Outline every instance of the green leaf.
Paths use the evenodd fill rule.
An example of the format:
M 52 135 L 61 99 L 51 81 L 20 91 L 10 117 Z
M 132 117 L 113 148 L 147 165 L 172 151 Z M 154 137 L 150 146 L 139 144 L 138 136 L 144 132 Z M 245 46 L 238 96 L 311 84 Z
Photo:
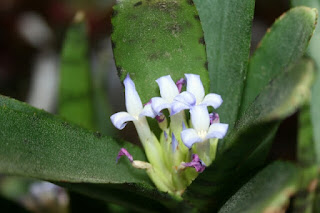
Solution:
M 145 156 L 141 149 L 128 143 L 118 142 L 109 137 L 102 137 L 98 134 L 90 132 L 68 123 L 58 117 L 52 115 L 15 100 L 0 95 L 0 131 L 1 135 L 0 152 L 0 172 L 5 174 L 18 175 L 54 181 L 81 182 L 104 183 L 116 183 L 133 182 L 149 184 L 149 180 L 145 172 L 131 168 L 131 164 L 125 159 L 121 159 L 119 164 L 114 163 L 119 150 L 122 146 L 126 146 L 131 153 L 136 159 L 145 160 Z
M 247 158 L 254 153 L 257 148 L 262 143 L 276 130 L 277 126 L 281 120 L 295 112 L 297 108 L 303 104 L 308 98 L 310 94 L 310 88 L 313 80 L 314 72 L 314 64 L 309 60 L 302 60 L 298 65 L 291 68 L 276 78 L 261 92 L 259 96 L 250 107 L 233 130 L 220 146 L 216 159 L 210 167 L 206 168 L 205 172 L 199 175 L 197 179 L 191 184 L 184 196 L 186 199 L 191 200 L 201 209 L 217 209 L 240 183 L 249 175 L 247 174 L 256 168 L 245 167 Z
M 159 96 L 159 90 L 155 80 L 161 76 L 170 75 L 176 81 L 184 77 L 184 73 L 190 73 L 199 74 L 207 92 L 209 88 L 209 80 L 207 68 L 206 54 L 202 29 L 197 11 L 191 0 L 186 0 L 166 1 L 162 0 L 158 1 L 140 0 L 127 0 L 120 1 L 114 7 L 114 11 L 112 21 L 113 28 L 112 37 L 114 55 L 117 67 L 121 80 L 129 73 L 136 84 L 137 90 L 144 104 L 154 97 Z
M 41 179 L 53 182 L 71 189 L 103 200 L 120 204 L 141 211 L 150 211 L 150 206 L 144 207 L 145 202 L 150 202 L 156 206 L 173 205 L 178 205 L 178 202 L 165 193 L 161 193 L 153 187 L 145 171 L 139 170 L 132 167 L 129 161 L 125 158 L 121 158 L 117 165 L 115 161 L 118 152 L 121 147 L 125 147 L 133 155 L 134 159 L 146 161 L 145 156 L 141 149 L 128 143 L 119 142 L 109 137 L 103 137 L 99 134 L 88 131 L 66 122 L 58 117 L 32 107 L 24 103 L 0 95 L 0 173 Z M 123 198 L 127 196 L 131 197 L 129 201 Z
M 297 156 L 299 164 L 305 167 L 312 166 L 316 163 L 316 159 L 315 146 L 313 138 L 313 130 L 311 122 L 311 118 L 310 107 L 309 105 L 305 105 L 300 111 L 299 117 L 298 136 L 298 141 Z
M 318 74 L 315 82 L 314 85 L 312 93 L 311 106 L 311 112 L 312 116 L 311 116 L 313 128 L 315 145 L 317 158 L 317 163 L 319 167 L 320 163 L 320 130 L 319 132 L 320 126 L 320 110 L 319 112 L 320 104 L 320 75 Z M 313 58 L 317 66 L 318 72 L 319 74 L 320 60 L 320 50 L 319 52 L 320 44 L 320 31 L 319 22 L 315 31 L 315 35 L 312 38 L 307 52 L 309 56 Z M 320 2 L 317 0 L 291 0 L 292 5 L 294 6 L 298 6 L 303 5 L 311 7 L 318 9 L 319 12 L 320 8 Z
M 90 71 L 89 67 L 88 42 L 86 35 L 86 23 L 82 20 L 78 20 L 71 25 L 67 32 L 63 47 L 61 58 L 59 98 L 59 114 L 67 120 L 80 125 L 89 129 L 94 129 L 93 116 L 92 94 L 92 89 Z
M 230 0 L 226 1 L 198 0 L 194 0 L 198 10 L 203 27 L 207 49 L 209 74 L 210 78 L 210 92 L 216 93 L 221 95 L 224 101 L 223 105 L 217 110 L 223 123 L 228 123 L 231 130 L 237 118 L 243 90 L 250 50 L 251 32 L 252 21 L 254 12 L 255 0 Z
M 112 68 L 111 64 L 115 63 L 112 57 L 112 54 L 109 53 L 109 49 L 111 52 L 111 44 L 109 45 L 109 42 L 105 41 L 103 45 L 105 47 L 96 55 L 96 65 L 92 67 L 93 71 L 92 79 L 93 87 L 93 96 L 94 118 L 94 122 L 98 131 L 99 131 L 103 134 L 111 136 L 114 134 L 114 127 L 112 123 L 111 124 L 111 119 L 109 119 L 112 114 L 111 112 L 110 99 L 108 99 L 106 81 L 110 75 L 110 72 L 106 72 L 106 70 L 111 70 Z M 108 45 L 110 49 L 106 47 Z
M 305 167 L 300 169 L 299 185 L 298 187 L 299 189 L 293 199 L 292 210 L 293 213 L 304 213 L 319 212 L 314 210 L 314 203 L 316 195 L 317 190 L 316 190 L 318 183 L 318 170 L 317 166 L 311 166 L 307 168 Z
M 289 163 L 277 162 L 270 165 L 264 169 L 260 172 L 247 183 L 236 192 L 226 203 L 220 210 L 219 213 L 231 213 L 235 212 L 240 213 L 273 212 L 284 212 L 288 205 L 290 197 L 297 191 L 298 175 L 298 171 L 296 167 Z
M 296 63 L 305 52 L 311 37 L 314 31 L 317 18 L 317 11 L 313 9 L 305 7 L 297 7 L 282 15 L 273 25 L 264 37 L 261 42 L 250 61 L 243 97 L 241 108 L 241 114 L 243 114 L 258 95 L 269 82 L 275 77 L 280 74 L 291 65 Z

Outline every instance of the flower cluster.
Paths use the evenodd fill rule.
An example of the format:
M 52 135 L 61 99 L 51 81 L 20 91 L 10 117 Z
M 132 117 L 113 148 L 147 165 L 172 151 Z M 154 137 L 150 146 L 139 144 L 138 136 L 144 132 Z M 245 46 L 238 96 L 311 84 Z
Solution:
M 208 165 L 211 164 L 215 157 L 218 140 L 224 137 L 228 129 L 228 124 L 220 123 L 220 119 L 217 113 L 209 113 L 210 108 L 217 109 L 223 102 L 220 95 L 212 93 L 206 95 L 199 75 L 189 74 L 185 74 L 185 78 L 180 79 L 175 83 L 169 75 L 161 77 L 156 80 L 160 90 L 161 97 L 154 97 L 147 103 L 143 105 L 133 82 L 128 74 L 124 81 L 126 106 L 127 112 L 119 112 L 111 116 L 111 120 L 115 127 L 119 129 L 123 129 L 128 121 L 132 121 L 135 126 L 149 162 L 145 162 L 134 160 L 132 155 L 123 147 L 118 154 L 117 162 L 121 156 L 126 156 L 135 168 L 145 169 L 149 176 L 160 190 L 176 195 L 181 195 L 185 189 L 196 177 L 198 173 L 203 172 Z M 158 139 L 151 130 L 147 121 L 146 117 L 155 118 L 163 132 Z M 186 83 L 186 91 L 181 90 Z M 189 116 L 191 121 L 186 121 Z

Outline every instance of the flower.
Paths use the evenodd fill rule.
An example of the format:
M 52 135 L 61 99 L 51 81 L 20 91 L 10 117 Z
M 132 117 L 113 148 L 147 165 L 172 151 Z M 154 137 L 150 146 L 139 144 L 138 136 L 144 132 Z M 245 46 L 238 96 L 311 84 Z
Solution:
M 191 74 L 185 74 L 185 76 L 187 80 L 187 91 L 181 93 L 174 98 L 174 102 L 172 105 L 171 111 L 171 115 L 173 115 L 180 112 L 181 111 L 186 109 L 190 109 L 195 106 L 198 105 L 203 104 L 201 105 L 211 106 L 216 109 L 221 105 L 223 101 L 220 95 L 212 93 L 210 93 L 205 96 L 205 92 L 199 75 Z
M 157 115 L 164 109 L 166 108 L 170 109 L 172 103 L 174 99 L 179 93 L 178 86 L 174 82 L 171 77 L 170 75 L 169 75 L 158 78 L 156 81 L 159 87 L 161 97 L 155 97 L 151 99 L 151 102 L 152 108 Z M 181 84 L 183 83 L 180 78 L 180 80 L 176 83 L 178 84 L 180 89 L 182 88 Z
M 221 123 L 218 113 L 208 113 L 208 105 L 217 108 L 223 103 L 220 95 L 211 93 L 205 96 L 204 88 L 201 82 L 199 75 L 189 74 L 185 74 L 186 80 L 182 78 L 175 83 L 169 75 L 161 77 L 156 80 L 160 90 L 160 97 L 152 97 L 149 102 L 143 106 L 134 84 L 128 74 L 124 81 L 125 91 L 125 97 L 127 112 L 119 112 L 111 116 L 112 123 L 119 129 L 123 129 L 128 121 L 133 121 L 139 137 L 145 151 L 148 162 L 133 160 L 133 156 L 124 148 L 121 148 L 117 156 L 117 162 L 122 156 L 126 156 L 130 160 L 132 167 L 140 169 L 144 169 L 158 188 L 162 191 L 181 196 L 185 189 L 197 175 L 197 173 L 183 171 L 188 167 L 192 167 L 199 173 L 203 172 L 207 166 L 211 164 L 215 157 L 216 147 L 210 144 L 217 144 L 219 139 L 223 138 L 226 134 L 229 125 Z M 164 133 L 158 138 L 150 128 L 146 116 L 154 118 L 158 121 L 159 127 Z M 184 111 L 186 109 L 190 110 L 191 120 L 190 124 L 192 128 L 187 128 L 189 123 Z M 162 112 L 163 109 L 169 109 L 170 117 L 167 118 Z M 187 83 L 187 91 L 180 93 L 186 81 Z M 198 143 L 195 149 L 191 149 L 194 143 Z M 216 138 L 216 140 L 208 141 L 212 138 Z
M 211 138 L 215 138 L 222 139 L 225 135 L 228 129 L 228 124 L 218 123 L 212 123 L 210 126 L 210 117 L 206 105 L 198 105 L 191 108 L 190 111 L 193 128 L 186 129 L 181 132 L 181 138 L 184 144 L 190 149 L 194 143 L 204 142 L 205 141 Z
M 115 127 L 121 130 L 125 127 L 128 121 L 137 121 L 142 117 L 146 116 L 153 117 L 153 119 L 156 115 L 153 111 L 150 104 L 147 104 L 144 108 L 143 106 L 140 98 L 136 90 L 134 82 L 131 79 L 129 75 L 127 75 L 124 81 L 125 91 L 125 101 L 127 112 L 119 112 L 111 116 L 110 118 Z

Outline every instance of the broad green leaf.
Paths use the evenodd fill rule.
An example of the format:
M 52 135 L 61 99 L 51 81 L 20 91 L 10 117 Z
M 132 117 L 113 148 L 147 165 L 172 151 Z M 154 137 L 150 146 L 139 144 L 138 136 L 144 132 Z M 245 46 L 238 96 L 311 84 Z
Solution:
M 192 183 L 185 194 L 185 198 L 193 201 L 199 208 L 216 210 L 228 197 L 241 181 L 249 175 L 247 174 L 256 168 L 245 167 L 247 158 L 252 155 L 259 145 L 269 138 L 277 127 L 279 121 L 290 115 L 310 97 L 310 88 L 313 80 L 314 72 L 314 64 L 309 60 L 303 60 L 296 66 L 292 67 L 273 80 L 260 94 L 244 115 L 235 128 L 224 141 L 219 148 L 217 157 L 210 167 L 206 168 L 205 172 L 199 175 L 197 179 Z
M 320 31 L 319 22 L 315 31 L 315 35 L 312 38 L 307 52 L 309 56 L 313 58 L 317 66 L 318 74 L 313 87 L 311 102 L 311 109 L 313 130 L 317 159 L 317 163 L 319 167 L 320 164 L 320 130 L 319 132 L 320 126 L 320 110 L 319 112 L 320 104 L 320 77 L 319 73 L 320 61 Z M 302 5 L 312 7 L 317 9 L 320 10 L 320 1 L 316 0 L 291 0 L 292 5 L 294 6 L 298 6 Z
M 119 149 L 123 146 L 128 146 L 128 149 L 136 159 L 145 160 L 145 156 L 141 149 L 128 143 L 118 142 L 109 137 L 101 137 L 101 135 L 82 129 L 46 112 L 38 110 L 25 104 L 0 95 L 0 131 L 1 135 L 0 152 L 0 171 L 1 173 L 31 177 L 53 181 L 81 182 L 104 183 L 122 183 L 126 182 L 149 183 L 147 175 L 145 173 L 132 168 L 129 162 L 124 159 L 118 164 L 114 163 Z
M 112 37 L 114 55 L 117 67 L 121 80 L 129 73 L 136 84 L 137 90 L 144 104 L 154 97 L 159 96 L 159 90 L 155 80 L 161 76 L 170 75 L 176 81 L 184 77 L 184 73 L 190 73 L 199 74 L 207 92 L 209 88 L 209 79 L 207 69 L 207 64 L 205 47 L 203 33 L 197 11 L 191 0 L 177 0 L 173 1 L 161 0 L 157 1 L 141 0 L 121 0 L 115 6 L 112 21 L 113 28 Z
M 225 204 L 220 210 L 219 213 L 246 213 L 269 212 L 284 212 L 288 206 L 291 196 L 297 191 L 298 175 L 299 173 L 297 168 L 290 163 L 280 162 L 276 162 L 266 167 L 235 193 Z
M 59 114 L 67 120 L 80 125 L 89 129 L 94 129 L 93 118 L 92 91 L 91 79 L 89 66 L 88 41 L 86 35 L 86 25 L 81 16 L 80 19 L 72 23 L 66 34 L 62 52 L 61 59 L 59 93 Z M 75 17 L 82 15 L 80 11 Z
M 194 0 L 198 10 L 202 24 L 204 32 L 206 44 L 208 60 L 208 65 L 210 80 L 210 92 L 216 93 L 221 95 L 224 101 L 223 105 L 217 110 L 223 123 L 228 123 L 232 129 L 237 118 L 243 90 L 250 50 L 251 32 L 252 21 L 254 12 L 255 0 L 214 0 Z
M 305 7 L 297 7 L 282 15 L 272 26 L 262 40 L 258 48 L 251 59 L 249 65 L 243 97 L 241 108 L 241 115 L 247 110 L 249 106 L 269 82 L 275 77 L 283 72 L 288 67 L 293 64 L 297 63 L 301 56 L 304 54 L 314 30 L 317 19 L 317 10 Z
M 145 156 L 141 149 L 128 143 L 119 142 L 109 137 L 103 137 L 99 134 L 88 131 L 66 122 L 58 117 L 32 107 L 24 103 L 0 95 L 0 173 L 34 178 L 46 180 L 65 186 L 70 185 L 70 189 L 108 201 L 122 204 L 135 209 L 148 209 L 143 207 L 142 199 L 155 203 L 159 197 L 165 197 L 165 201 L 169 203 L 175 203 L 177 202 L 165 194 L 159 192 L 152 186 L 148 177 L 144 171 L 133 168 L 126 158 L 122 158 L 117 165 L 115 161 L 118 152 L 121 147 L 127 148 L 136 160 L 146 160 Z M 131 200 L 126 200 L 119 195 L 126 196 L 129 190 L 131 194 Z M 98 191 L 96 186 L 104 186 L 105 190 Z M 107 191 L 109 188 L 114 190 Z M 116 195 L 115 188 L 118 192 Z

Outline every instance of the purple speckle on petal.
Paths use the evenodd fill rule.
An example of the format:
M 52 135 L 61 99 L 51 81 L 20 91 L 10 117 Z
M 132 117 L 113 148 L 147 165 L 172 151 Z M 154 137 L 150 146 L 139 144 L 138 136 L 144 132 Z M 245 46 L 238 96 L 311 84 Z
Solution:
M 161 114 L 159 116 L 158 114 L 155 118 L 158 122 L 159 123 L 163 122 L 165 119 L 165 115 Z
M 187 81 L 183 78 L 179 79 L 176 83 L 176 84 L 178 88 L 179 93 L 181 93 L 183 85 L 184 86 L 186 82 Z
M 126 156 L 130 161 L 131 162 L 133 162 L 133 158 L 131 154 L 124 148 L 121 148 L 117 156 L 116 162 L 118 163 L 118 161 L 122 156 Z
M 210 124 L 216 123 L 220 123 L 220 119 L 218 113 L 211 113 L 209 114 L 210 120 Z
M 182 164 L 186 167 L 193 167 L 195 168 L 197 172 L 201 173 L 205 170 L 206 166 L 203 162 L 204 161 L 200 160 L 199 156 L 197 154 L 193 154 L 192 157 L 193 158 L 191 162 Z

